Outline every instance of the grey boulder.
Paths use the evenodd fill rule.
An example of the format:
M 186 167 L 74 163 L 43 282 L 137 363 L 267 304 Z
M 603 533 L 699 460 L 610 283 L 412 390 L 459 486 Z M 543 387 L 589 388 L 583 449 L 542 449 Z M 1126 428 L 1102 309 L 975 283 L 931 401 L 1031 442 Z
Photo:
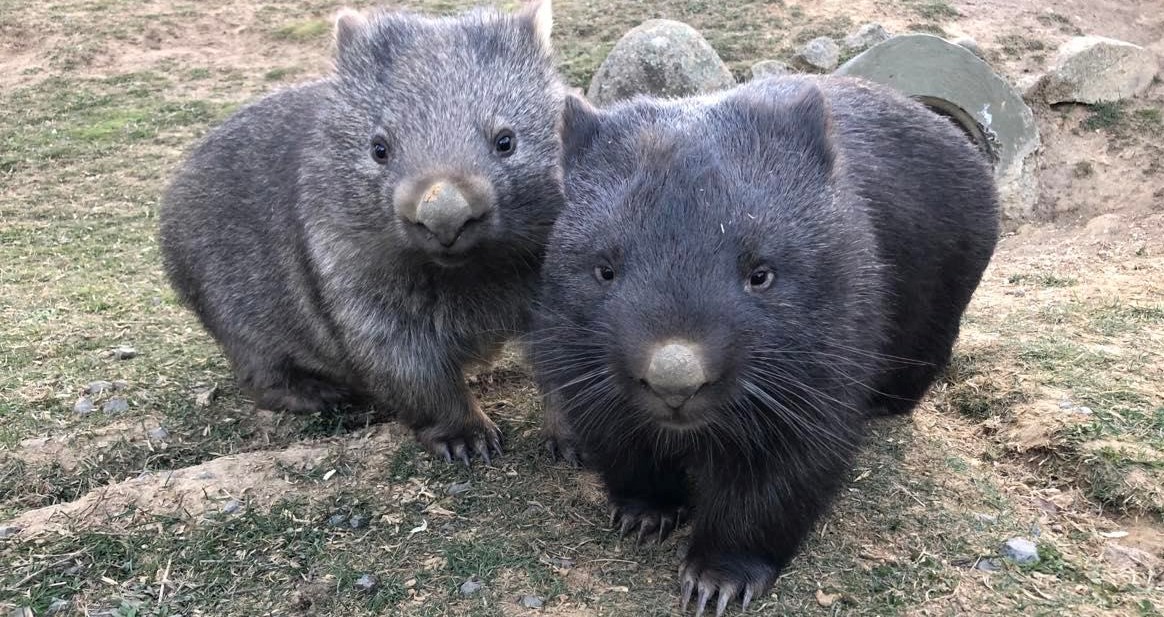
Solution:
M 817 37 L 804 44 L 797 52 L 793 59 L 794 65 L 798 68 L 808 71 L 819 72 L 828 72 L 836 68 L 840 59 L 840 48 L 834 40 L 828 37 Z
M 1089 104 L 1120 101 L 1140 94 L 1149 86 L 1159 69 L 1158 60 L 1152 51 L 1128 42 L 1097 36 L 1084 36 L 1070 39 L 1060 47 L 1052 68 L 1036 84 L 1032 95 L 1050 104 L 1073 102 Z
M 601 106 L 642 94 L 671 98 L 700 94 L 733 87 L 736 82 L 730 71 L 707 41 L 691 26 L 677 21 L 657 19 L 647 21 L 627 32 L 618 42 L 596 72 L 586 95 L 595 104 Z

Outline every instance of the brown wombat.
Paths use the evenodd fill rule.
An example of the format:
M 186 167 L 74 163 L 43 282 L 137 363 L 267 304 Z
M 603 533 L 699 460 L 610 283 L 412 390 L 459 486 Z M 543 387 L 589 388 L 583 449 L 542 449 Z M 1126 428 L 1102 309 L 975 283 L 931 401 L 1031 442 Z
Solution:
M 368 16 L 346 9 L 337 17 L 335 71 L 321 79 L 273 93 L 235 113 L 198 145 L 167 188 L 160 214 L 160 238 L 168 280 L 229 356 L 241 385 L 264 408 L 306 413 L 365 401 L 397 414 L 432 453 L 468 462 L 473 452 L 487 460 L 501 448 L 501 434 L 467 390 L 462 371 L 470 361 L 488 361 L 504 342 L 524 330 L 548 231 L 562 203 L 558 127 L 564 90 L 554 69 L 550 44 L 550 0 L 540 0 L 511 15 L 482 7 L 448 18 L 384 10 Z

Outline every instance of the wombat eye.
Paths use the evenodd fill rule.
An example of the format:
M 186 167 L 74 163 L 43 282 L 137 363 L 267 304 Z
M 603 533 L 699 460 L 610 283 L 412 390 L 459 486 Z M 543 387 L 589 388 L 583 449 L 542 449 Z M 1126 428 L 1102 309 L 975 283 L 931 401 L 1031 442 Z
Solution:
M 755 292 L 764 290 L 770 287 L 775 277 L 774 273 L 770 270 L 766 268 L 758 268 L 749 275 L 747 285 L 747 290 Z
M 514 151 L 516 147 L 516 137 L 512 131 L 508 129 L 503 129 L 494 137 L 494 147 L 497 154 L 503 157 L 511 155 Z
M 595 278 L 601 282 L 608 282 L 614 279 L 615 273 L 611 267 L 604 265 L 598 266 L 594 269 Z
M 387 161 L 389 152 L 388 147 L 384 139 L 378 137 L 373 139 L 371 151 L 373 157 L 376 162 L 383 163 Z

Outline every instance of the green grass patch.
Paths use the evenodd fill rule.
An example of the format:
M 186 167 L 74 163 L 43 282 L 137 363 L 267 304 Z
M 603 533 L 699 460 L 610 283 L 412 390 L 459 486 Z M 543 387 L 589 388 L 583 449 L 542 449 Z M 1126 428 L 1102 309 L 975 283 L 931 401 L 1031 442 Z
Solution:
M 1101 103 L 1091 106 L 1089 116 L 1083 120 L 1081 125 L 1083 129 L 1091 131 L 1102 130 L 1109 130 L 1117 126 L 1125 120 L 1125 105 L 1122 101 L 1115 103 Z
M 276 39 L 297 42 L 309 41 L 320 38 L 331 32 L 332 25 L 329 21 L 322 19 L 310 19 L 302 21 L 294 22 L 282 26 L 273 31 L 273 35 Z
M 1040 287 L 1055 288 L 1071 287 L 1077 285 L 1078 281 L 1075 277 L 1063 277 L 1050 273 L 1035 273 L 1033 274 L 1015 274 L 1008 277 L 1007 282 L 1012 285 L 1029 284 L 1035 285 Z
M 1024 34 L 1008 34 L 997 37 L 996 43 L 999 48 L 1005 55 L 1013 57 L 1019 57 L 1027 53 L 1043 51 L 1047 49 L 1046 44 L 1042 41 Z
M 268 81 L 282 81 L 300 74 L 303 71 L 297 67 L 279 67 L 281 68 L 272 69 L 266 72 L 263 77 Z
M 90 165 L 128 145 L 157 140 L 172 130 L 205 125 L 218 117 L 222 110 L 221 105 L 201 100 L 166 100 L 164 93 L 170 83 L 166 78 L 149 72 L 121 75 L 105 79 L 87 80 L 68 78 L 51 78 L 35 86 L 18 89 L 4 99 L 6 111 L 0 112 L 0 173 L 33 170 L 50 163 L 57 165 L 75 163 Z
M 961 16 L 961 13 L 948 2 L 944 0 L 922 0 L 917 2 L 910 2 L 910 7 L 913 12 L 924 19 L 932 21 L 952 20 Z

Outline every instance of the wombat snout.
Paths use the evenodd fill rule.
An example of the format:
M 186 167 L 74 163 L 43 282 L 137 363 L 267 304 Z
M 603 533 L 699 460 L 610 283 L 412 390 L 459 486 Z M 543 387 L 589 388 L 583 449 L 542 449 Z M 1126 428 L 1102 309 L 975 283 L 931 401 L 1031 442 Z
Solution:
M 468 222 L 473 218 L 473 210 L 464 196 L 456 187 L 443 182 L 438 182 L 430 187 L 425 193 L 417 207 L 417 222 L 431 233 L 442 246 L 449 247 L 455 242 Z
M 441 178 L 426 185 L 420 184 L 421 190 L 407 192 L 398 200 L 397 212 L 408 224 L 410 240 L 420 248 L 438 258 L 462 255 L 478 242 L 483 232 L 479 228 L 492 211 L 491 200 L 488 190 L 471 182 L 456 182 Z
M 708 373 L 705 359 L 699 346 L 689 341 L 674 341 L 656 348 L 650 356 L 647 368 L 642 378 L 643 383 L 670 408 L 677 410 L 693 397 L 708 381 Z

